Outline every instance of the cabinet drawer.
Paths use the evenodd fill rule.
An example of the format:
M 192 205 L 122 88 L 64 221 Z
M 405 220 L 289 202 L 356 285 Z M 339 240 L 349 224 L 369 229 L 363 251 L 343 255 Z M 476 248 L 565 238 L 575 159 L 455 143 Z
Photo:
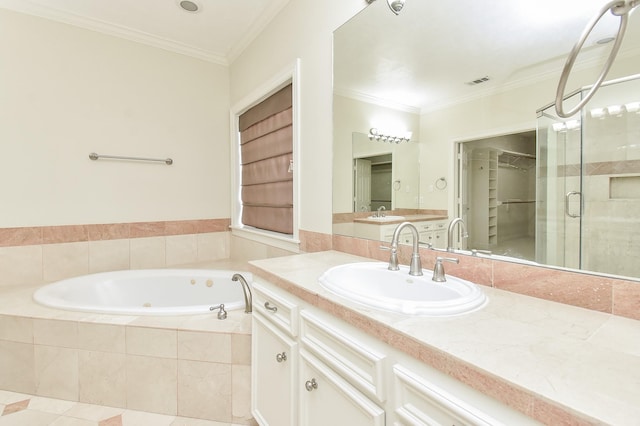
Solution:
M 326 322 L 304 309 L 301 313 L 301 341 L 304 347 L 371 398 L 381 402 L 386 400 L 384 377 L 384 372 L 386 361 L 386 355 L 362 343 L 362 339 L 349 335 Z
M 253 310 L 260 313 L 272 323 L 292 337 L 298 336 L 298 306 L 285 298 L 266 288 L 259 284 L 254 282 L 253 287 Z
M 462 426 L 466 425 L 497 426 L 504 424 L 482 411 L 455 397 L 446 391 L 426 380 L 403 366 L 395 365 L 393 369 L 395 396 L 395 412 L 402 425 L 425 425 Z

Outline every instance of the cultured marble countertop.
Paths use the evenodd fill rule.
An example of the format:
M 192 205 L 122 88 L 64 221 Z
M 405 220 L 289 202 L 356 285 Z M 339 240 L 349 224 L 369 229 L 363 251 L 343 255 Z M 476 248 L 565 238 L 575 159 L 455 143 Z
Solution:
M 367 217 L 359 218 L 354 219 L 354 222 L 372 224 L 378 225 L 397 224 L 407 221 L 409 222 L 430 221 L 441 220 L 445 220 L 449 218 L 445 215 L 440 215 L 421 214 L 417 215 L 403 215 L 403 219 L 391 220 L 381 220 Z
M 318 283 L 318 277 L 328 268 L 341 264 L 373 260 L 333 251 L 250 261 L 250 270 L 260 278 L 269 281 L 298 297 L 347 321 L 391 345 L 446 372 L 456 378 L 547 424 L 593 424 L 640 425 L 640 321 L 620 317 L 482 286 L 490 302 L 479 311 L 452 317 L 417 317 L 370 309 L 324 290 Z

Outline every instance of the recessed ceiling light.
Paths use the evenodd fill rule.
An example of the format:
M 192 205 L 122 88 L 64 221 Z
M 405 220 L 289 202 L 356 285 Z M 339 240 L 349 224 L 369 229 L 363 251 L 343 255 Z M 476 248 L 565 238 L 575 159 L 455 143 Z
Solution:
M 182 0 L 179 2 L 179 6 L 185 11 L 193 13 L 198 12 L 199 8 L 199 5 L 195 2 L 191 0 Z

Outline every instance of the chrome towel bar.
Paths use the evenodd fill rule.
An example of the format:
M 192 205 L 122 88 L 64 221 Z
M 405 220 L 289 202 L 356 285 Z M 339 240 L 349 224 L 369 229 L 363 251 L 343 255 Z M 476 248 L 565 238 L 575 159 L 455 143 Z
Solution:
M 162 159 L 139 157 L 121 156 L 117 156 L 98 154 L 93 152 L 88 155 L 91 160 L 97 160 L 101 158 L 107 159 L 124 160 L 142 161 L 159 162 L 165 163 L 167 165 L 172 165 L 174 161 L 170 158 Z

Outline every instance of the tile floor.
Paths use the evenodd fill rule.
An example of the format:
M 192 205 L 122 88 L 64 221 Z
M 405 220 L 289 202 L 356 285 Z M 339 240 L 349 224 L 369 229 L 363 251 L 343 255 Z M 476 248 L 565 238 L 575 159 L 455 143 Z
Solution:
M 42 397 L 0 390 L 0 426 L 140 426 L 241 426 L 225 423 L 152 413 L 62 400 Z

